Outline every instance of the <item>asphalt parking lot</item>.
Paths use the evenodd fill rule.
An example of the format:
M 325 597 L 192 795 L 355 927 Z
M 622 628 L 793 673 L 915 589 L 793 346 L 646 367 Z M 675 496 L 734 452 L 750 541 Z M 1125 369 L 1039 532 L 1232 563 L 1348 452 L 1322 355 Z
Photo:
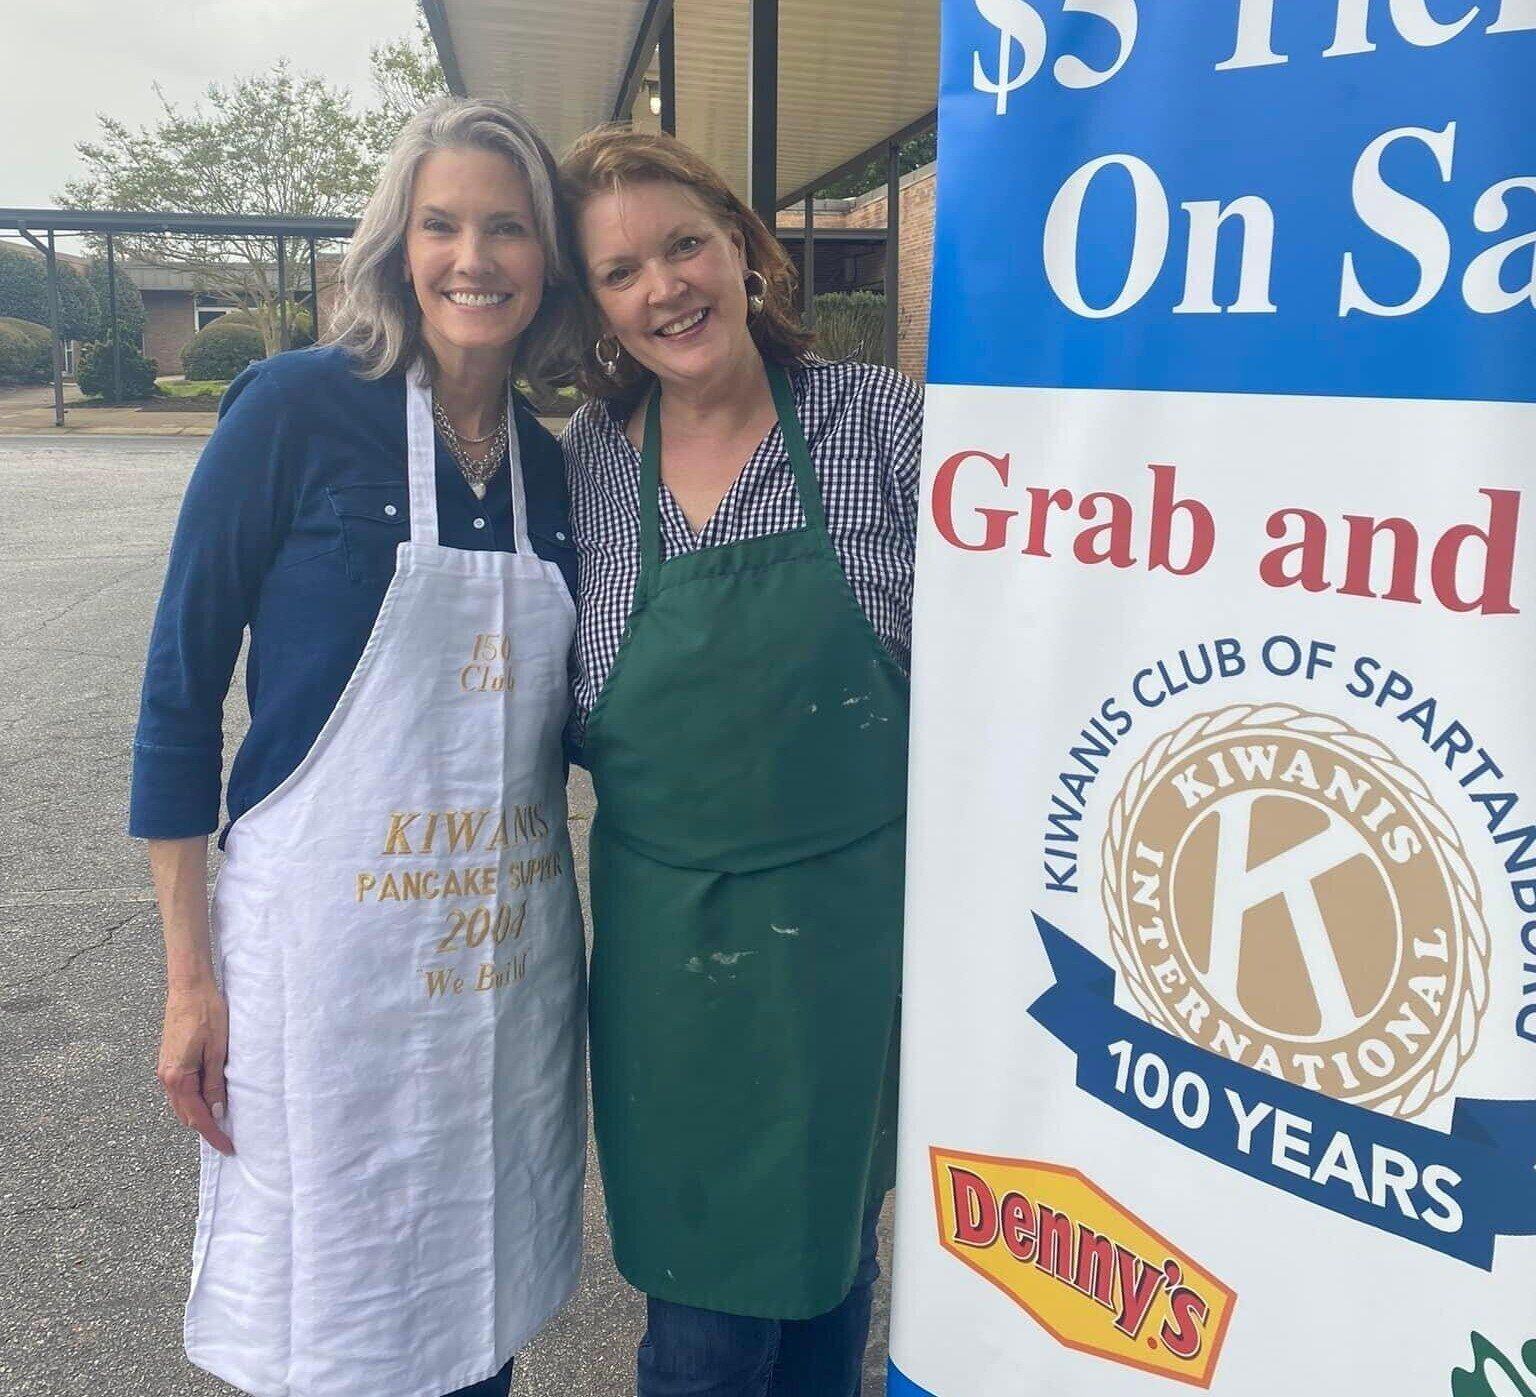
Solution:
M 153 1073 L 162 1001 L 160 934 L 141 849 L 124 836 L 129 755 L 143 652 L 177 504 L 201 442 L 175 438 L 0 437 L 0 1051 L 8 1069 L 0 1079 L 0 1388 L 7 1397 L 215 1397 L 235 1390 L 186 1364 L 179 1341 L 194 1216 L 196 1154 L 192 1140 L 163 1108 Z M 595 1165 L 588 1177 L 586 1263 L 578 1296 L 520 1359 L 514 1393 L 521 1397 L 593 1397 L 632 1393 L 631 1364 L 644 1309 L 611 1266 Z M 864 1393 L 883 1394 L 888 1285 L 881 1281 Z M 582 884 L 591 790 L 578 772 L 571 789 L 572 830 Z M 226 752 L 233 752 L 244 719 L 238 684 L 227 712 Z

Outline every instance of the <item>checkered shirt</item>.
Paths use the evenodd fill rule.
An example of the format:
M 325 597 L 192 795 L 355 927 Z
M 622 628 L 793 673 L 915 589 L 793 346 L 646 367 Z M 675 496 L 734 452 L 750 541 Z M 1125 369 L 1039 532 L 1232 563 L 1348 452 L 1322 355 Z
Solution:
M 831 541 L 856 598 L 875 633 L 903 669 L 909 668 L 912 588 L 922 414 L 921 393 L 911 381 L 888 367 L 813 359 L 789 369 L 797 410 L 821 489 Z M 621 644 L 640 570 L 638 506 L 639 454 L 625 435 L 623 422 L 605 402 L 593 399 L 574 414 L 562 438 L 571 499 L 571 518 L 578 555 L 579 583 L 574 689 L 579 729 L 598 698 Z M 781 430 L 776 425 L 753 452 L 701 534 L 694 536 L 678 503 L 664 484 L 661 488 L 660 523 L 662 558 L 794 529 L 805 523 Z

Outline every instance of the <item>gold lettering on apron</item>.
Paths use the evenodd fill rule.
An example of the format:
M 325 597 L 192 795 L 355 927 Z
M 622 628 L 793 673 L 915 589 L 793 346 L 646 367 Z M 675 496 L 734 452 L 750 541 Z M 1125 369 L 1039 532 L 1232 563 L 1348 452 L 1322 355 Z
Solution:
M 498 904 L 493 911 L 489 905 L 482 905 L 471 910 L 455 909 L 449 913 L 445 923 L 448 933 L 437 942 L 437 953 L 445 954 L 457 949 L 461 935 L 464 948 L 475 949 L 489 941 L 496 946 L 521 937 L 527 916 L 526 900 L 514 910 L 503 904 Z
M 450 853 L 457 852 L 461 848 L 472 849 L 481 829 L 491 812 L 487 810 L 468 812 L 446 812 Z
M 564 867 L 559 850 L 541 857 L 509 863 L 505 873 L 507 888 L 514 890 L 557 879 L 564 873 Z
M 409 854 L 413 852 L 407 837 L 407 830 L 412 823 L 419 818 L 419 812 L 391 812 L 390 825 L 382 853 L 386 855 Z
M 504 962 L 488 962 L 482 964 L 474 987 L 476 991 L 499 990 L 521 981 L 526 973 L 527 950 L 523 950 Z
M 449 853 L 478 851 L 495 852 L 514 843 L 530 842 L 548 836 L 550 827 L 542 804 L 524 804 L 497 811 L 494 807 L 481 809 L 433 811 L 391 812 L 382 850 L 384 856 L 407 856 L 433 853 L 439 829 L 446 827 Z M 493 814 L 498 816 L 489 839 L 481 846 L 482 835 Z M 420 829 L 412 829 L 424 816 L 425 822 Z
M 436 968 L 422 971 L 425 980 L 427 997 L 431 999 L 444 996 L 461 994 L 464 986 L 464 979 L 445 968 Z
M 504 633 L 482 633 L 475 636 L 469 661 L 459 670 L 458 680 L 460 689 L 465 692 L 494 694 L 511 692 L 514 687 L 514 677 L 507 663 L 511 655 L 511 637 Z
M 509 669 L 480 664 L 466 664 L 459 672 L 459 687 L 463 692 L 496 694 L 513 691 L 515 683 L 514 677 Z
M 484 662 L 509 659 L 511 652 L 511 637 L 503 633 L 483 633 L 476 636 L 471 657 L 474 661 Z

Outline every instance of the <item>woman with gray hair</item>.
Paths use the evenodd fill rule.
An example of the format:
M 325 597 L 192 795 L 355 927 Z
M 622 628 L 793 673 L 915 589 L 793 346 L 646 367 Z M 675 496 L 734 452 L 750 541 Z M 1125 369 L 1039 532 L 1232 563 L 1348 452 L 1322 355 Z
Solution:
M 496 102 L 444 98 L 407 123 L 342 264 L 344 294 L 331 344 L 255 363 L 232 384 L 186 492 L 150 644 L 134 756 L 130 832 L 146 839 L 166 934 L 168 989 L 158 1075 L 177 1118 L 202 1136 L 202 1179 L 185 1342 L 191 1360 L 247 1392 L 295 1397 L 432 1397 L 506 1392 L 512 1355 L 565 1301 L 579 1268 L 584 1147 L 582 935 L 565 820 L 563 751 L 575 579 L 560 451 L 512 386 L 514 376 L 538 383 L 562 333 L 571 272 L 548 149 L 515 110 Z M 223 867 L 209 905 L 207 836 L 218 826 L 224 700 L 245 633 L 250 721 L 229 774 Z

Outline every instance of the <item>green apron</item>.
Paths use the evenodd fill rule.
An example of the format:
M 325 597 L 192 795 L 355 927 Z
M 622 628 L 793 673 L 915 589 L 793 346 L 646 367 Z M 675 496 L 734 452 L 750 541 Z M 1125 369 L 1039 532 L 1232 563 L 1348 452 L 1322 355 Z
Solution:
M 811 1318 L 840 1304 L 855 1276 L 862 1215 L 893 1183 L 896 1031 L 903 904 L 908 683 L 863 616 L 828 537 L 822 501 L 785 372 L 769 365 L 768 375 L 806 520 L 804 528 L 660 560 L 659 390 L 648 404 L 639 486 L 641 569 L 626 636 L 588 723 L 585 750 L 599 801 L 590 854 L 594 939 L 590 999 L 594 1119 L 616 1264 L 632 1285 L 656 1297 L 722 1312 L 778 1319 Z

